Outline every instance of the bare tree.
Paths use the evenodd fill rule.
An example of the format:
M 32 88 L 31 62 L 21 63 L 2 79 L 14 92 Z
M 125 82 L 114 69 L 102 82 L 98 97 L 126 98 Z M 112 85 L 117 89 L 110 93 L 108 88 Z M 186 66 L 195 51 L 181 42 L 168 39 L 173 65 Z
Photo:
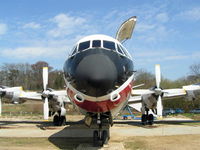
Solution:
M 50 66 L 49 65 L 47 62 L 43 61 L 39 61 L 37 62 L 36 63 L 31 65 L 32 71 L 32 85 L 31 89 L 38 90 L 42 90 L 42 73 L 43 67 L 48 67 L 49 72 L 54 68 Z
M 190 66 L 190 70 L 192 75 L 200 77 L 200 63 L 195 63 L 197 64 L 194 64 Z
M 194 63 L 196 64 L 192 64 L 190 67 L 190 71 L 191 75 L 188 76 L 188 80 L 192 82 L 200 82 L 200 63 Z

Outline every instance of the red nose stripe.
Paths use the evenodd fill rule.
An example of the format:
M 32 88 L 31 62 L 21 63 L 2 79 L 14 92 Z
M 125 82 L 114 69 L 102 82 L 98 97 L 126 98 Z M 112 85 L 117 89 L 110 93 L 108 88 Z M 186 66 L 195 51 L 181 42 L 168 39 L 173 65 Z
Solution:
M 119 94 L 120 94 L 120 98 L 118 100 L 114 101 L 114 102 L 109 99 L 101 101 L 96 101 L 98 102 L 92 101 L 90 101 L 86 99 L 82 102 L 78 102 L 78 101 L 74 99 L 74 95 L 77 93 L 75 93 L 71 90 L 69 89 L 68 88 L 67 93 L 69 97 L 76 105 L 82 109 L 83 109 L 88 112 L 106 112 L 110 111 L 115 108 L 119 106 L 120 104 L 126 100 L 128 99 L 126 98 L 130 95 L 131 89 L 131 82 L 129 85 L 122 90 Z

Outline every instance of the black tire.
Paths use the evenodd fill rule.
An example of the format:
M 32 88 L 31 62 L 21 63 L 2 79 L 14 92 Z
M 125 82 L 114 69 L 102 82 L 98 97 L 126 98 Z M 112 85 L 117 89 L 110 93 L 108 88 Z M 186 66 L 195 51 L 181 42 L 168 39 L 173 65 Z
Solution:
M 66 125 L 66 117 L 64 116 L 60 116 L 59 119 L 59 126 L 63 126 Z
M 147 123 L 147 115 L 143 114 L 141 118 L 142 124 L 142 125 L 146 125 Z
M 57 115 L 56 114 L 53 118 L 53 122 L 54 126 L 59 126 L 59 116 Z
M 98 147 L 99 145 L 98 140 L 99 142 L 98 131 L 96 129 L 93 133 L 93 145 L 94 147 Z
M 109 139 L 108 132 L 105 130 L 103 130 L 102 135 L 102 144 L 106 144 L 107 144 Z M 102 146 L 103 146 L 104 145 L 102 145 Z
M 149 125 L 153 125 L 154 121 L 154 117 L 153 114 L 149 114 L 151 115 L 148 115 L 148 123 Z

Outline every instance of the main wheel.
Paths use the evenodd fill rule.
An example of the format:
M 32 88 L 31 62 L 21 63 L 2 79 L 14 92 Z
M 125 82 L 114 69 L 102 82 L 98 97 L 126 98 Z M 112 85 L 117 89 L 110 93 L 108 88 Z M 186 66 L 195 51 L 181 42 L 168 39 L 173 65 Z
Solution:
M 59 119 L 59 126 L 64 126 L 66 123 L 66 117 L 64 116 L 60 116 Z
M 53 122 L 54 126 L 59 126 L 59 116 L 57 115 L 56 114 L 53 118 Z
M 148 115 L 148 123 L 149 125 L 153 125 L 154 119 L 153 114 L 149 114 L 151 115 Z
M 146 125 L 147 123 L 147 115 L 143 114 L 141 119 L 142 123 L 142 125 Z

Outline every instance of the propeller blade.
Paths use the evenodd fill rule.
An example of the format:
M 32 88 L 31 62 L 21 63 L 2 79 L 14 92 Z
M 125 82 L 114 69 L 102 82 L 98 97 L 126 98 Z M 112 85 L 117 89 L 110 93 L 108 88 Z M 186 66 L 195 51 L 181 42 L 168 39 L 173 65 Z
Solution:
M 0 117 L 2 113 L 2 97 L 0 95 Z
M 157 100 L 157 116 L 160 118 L 162 118 L 163 114 L 162 116 L 163 109 L 162 100 L 160 95 Z
M 43 90 L 46 91 L 48 82 L 48 67 L 43 67 Z
M 45 98 L 45 101 L 43 107 L 44 120 L 48 120 L 49 115 L 49 111 L 48 98 Z
M 157 64 L 155 66 L 155 70 L 156 84 L 157 88 L 160 88 L 161 77 L 161 73 L 160 66 L 161 65 Z

